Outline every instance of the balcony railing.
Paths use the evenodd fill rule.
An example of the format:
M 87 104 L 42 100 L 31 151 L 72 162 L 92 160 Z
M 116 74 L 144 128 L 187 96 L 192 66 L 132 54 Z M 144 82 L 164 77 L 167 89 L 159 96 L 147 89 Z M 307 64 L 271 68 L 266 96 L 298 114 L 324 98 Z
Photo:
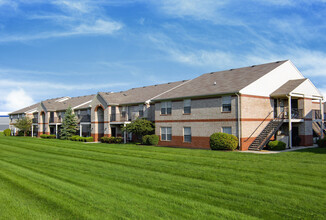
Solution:
M 91 122 L 91 116 L 89 115 L 81 115 L 79 116 L 78 117 L 78 121 L 81 122 Z
M 291 119 L 303 119 L 304 117 L 303 113 L 303 109 L 292 108 L 291 111 Z M 289 118 L 289 113 L 288 108 L 284 108 L 285 116 L 285 118 Z
M 134 113 L 127 115 L 129 114 L 119 113 L 121 114 L 116 113 L 118 114 L 110 114 L 110 121 L 113 122 L 120 122 L 133 121 L 139 118 L 147 118 L 143 116 L 139 116 L 139 114 L 138 113 Z
M 321 111 L 319 110 L 312 110 L 312 119 L 315 120 L 321 119 Z
M 50 116 L 49 121 L 49 123 L 61 123 L 62 122 L 61 118 L 56 118 L 58 117 L 51 118 Z

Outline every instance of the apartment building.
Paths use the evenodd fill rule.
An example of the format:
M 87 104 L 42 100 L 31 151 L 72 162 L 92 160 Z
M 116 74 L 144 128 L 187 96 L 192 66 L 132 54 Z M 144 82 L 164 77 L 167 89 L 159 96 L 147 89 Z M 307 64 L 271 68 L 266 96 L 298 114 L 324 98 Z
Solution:
M 307 146 L 312 145 L 314 138 L 324 136 L 324 111 L 323 96 L 309 79 L 305 78 L 298 70 L 290 60 L 276 62 L 204 74 L 194 79 L 130 89 L 126 91 L 116 92 L 100 92 L 94 95 L 70 98 L 66 97 L 46 100 L 29 107 L 10 113 L 11 126 L 12 132 L 16 133 L 14 125 L 16 119 L 24 116 L 33 117 L 33 137 L 42 134 L 59 134 L 61 124 L 64 112 L 68 107 L 72 107 L 79 120 L 79 135 L 84 136 L 93 136 L 96 142 L 103 136 L 122 136 L 126 140 L 132 140 L 132 134 L 122 133 L 121 128 L 137 118 L 147 118 L 155 123 L 155 133 L 160 136 L 159 146 L 170 146 L 209 149 L 209 136 L 217 131 L 232 134 L 239 137 L 239 150 L 260 150 L 271 139 L 276 138 L 284 141 L 291 147 L 296 145 Z
M 9 117 L 8 112 L 0 112 L 0 131 L 4 131 L 4 130 L 9 128 Z

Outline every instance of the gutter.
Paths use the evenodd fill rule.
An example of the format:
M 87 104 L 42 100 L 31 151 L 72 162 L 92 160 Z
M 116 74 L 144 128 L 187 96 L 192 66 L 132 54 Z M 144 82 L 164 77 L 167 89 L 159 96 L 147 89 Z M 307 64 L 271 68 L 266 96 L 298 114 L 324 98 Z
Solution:
M 237 116 L 238 122 L 238 140 L 239 148 L 240 150 L 241 142 L 241 110 L 240 103 L 241 105 L 240 97 L 240 93 L 236 93 L 238 102 L 238 112 Z

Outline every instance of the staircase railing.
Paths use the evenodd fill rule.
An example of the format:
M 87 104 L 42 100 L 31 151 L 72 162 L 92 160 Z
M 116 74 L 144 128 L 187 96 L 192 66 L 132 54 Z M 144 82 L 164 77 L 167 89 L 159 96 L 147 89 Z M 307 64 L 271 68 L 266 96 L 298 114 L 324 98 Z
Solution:
M 268 113 L 268 114 L 264 119 L 252 133 L 244 142 L 247 142 L 253 135 L 258 129 L 266 120 L 270 115 L 270 114 L 274 112 L 275 111 L 272 111 Z
M 284 118 L 284 112 L 282 112 L 278 115 L 279 116 L 270 122 L 270 123 L 272 122 L 279 121 L 279 122 L 278 126 L 274 128 L 274 129 L 269 132 L 269 133 L 265 138 L 260 144 L 257 148 L 257 149 L 261 150 L 263 146 L 265 146 L 270 139 L 281 126 L 283 124 Z

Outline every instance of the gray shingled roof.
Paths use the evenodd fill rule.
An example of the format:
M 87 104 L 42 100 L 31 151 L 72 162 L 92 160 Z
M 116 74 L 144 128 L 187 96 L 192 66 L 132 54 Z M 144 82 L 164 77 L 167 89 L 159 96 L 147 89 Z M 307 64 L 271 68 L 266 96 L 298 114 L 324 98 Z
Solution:
M 17 110 L 13 112 L 9 113 L 9 115 L 14 114 L 22 114 L 33 109 L 37 108 L 40 103 L 35 103 L 37 104 L 34 104 L 30 106 Z
M 308 79 L 305 78 L 303 79 L 290 80 L 284 84 L 272 93 L 270 96 L 276 96 L 287 95 L 291 92 L 301 84 Z
M 99 93 L 104 99 L 107 103 L 118 104 L 128 104 L 143 103 L 161 94 L 186 82 L 187 82 L 185 79 L 184 81 L 172 82 L 170 83 L 147 86 L 136 88 L 130 89 L 130 90 L 113 93 L 109 93 L 101 92 Z
M 154 99 L 154 100 L 164 100 L 180 98 L 189 97 L 194 97 L 221 94 L 234 93 L 238 92 L 242 89 L 271 71 L 286 62 L 287 60 L 281 61 L 259 65 L 241 68 L 209 73 L 204 74 L 194 79 L 187 82 L 183 85 Z
M 47 110 L 50 111 L 58 111 L 65 110 L 69 107 L 73 107 L 72 108 L 80 105 L 92 100 L 93 99 L 95 95 L 89 95 L 85 96 L 73 97 L 61 102 L 56 102 L 56 100 L 50 100 L 42 101 L 42 103 Z M 87 108 L 87 105 L 82 105 L 86 108 Z M 77 109 L 81 109 L 82 106 L 81 106 Z

